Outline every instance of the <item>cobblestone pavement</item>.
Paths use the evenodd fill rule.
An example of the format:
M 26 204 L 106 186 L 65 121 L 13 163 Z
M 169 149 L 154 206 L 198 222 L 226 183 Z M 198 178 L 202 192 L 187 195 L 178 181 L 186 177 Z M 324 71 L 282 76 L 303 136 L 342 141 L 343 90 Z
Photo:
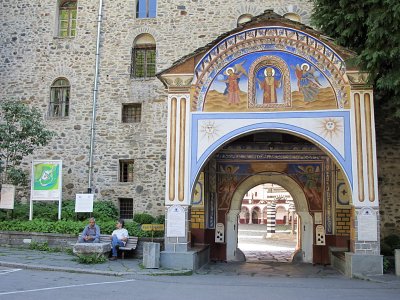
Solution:
M 247 262 L 276 262 L 283 263 L 292 261 L 292 256 L 295 250 L 296 244 L 296 234 L 292 235 L 289 231 L 278 231 L 270 237 L 267 237 L 266 225 L 258 224 L 240 224 L 238 230 L 238 248 L 244 253 Z

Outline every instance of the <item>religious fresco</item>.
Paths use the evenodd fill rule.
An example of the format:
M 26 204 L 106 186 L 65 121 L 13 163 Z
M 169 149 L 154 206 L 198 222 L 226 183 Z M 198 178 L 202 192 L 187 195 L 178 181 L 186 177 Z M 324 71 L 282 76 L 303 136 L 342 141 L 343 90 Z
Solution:
M 306 196 L 311 211 L 321 211 L 323 207 L 323 184 L 324 180 L 322 173 L 323 163 L 289 163 L 285 162 L 279 163 L 270 163 L 268 164 L 256 162 L 249 163 L 219 163 L 217 180 L 218 184 L 218 209 L 228 209 L 233 195 L 236 189 L 242 180 L 251 175 L 263 172 L 271 172 L 286 173 L 300 184 Z
M 246 175 L 242 175 L 248 172 L 248 164 L 226 163 L 228 164 L 223 163 L 217 165 L 217 187 L 218 205 L 218 209 L 229 209 L 232 197 L 237 187 L 241 181 Z
M 193 206 L 191 207 L 200 208 L 204 208 L 204 172 L 201 172 L 195 186 L 191 204 Z
M 310 210 L 313 211 L 318 211 L 322 210 L 323 206 L 323 195 L 322 178 L 323 180 L 322 171 L 322 164 L 317 164 L 312 163 L 308 164 L 289 164 L 289 171 L 292 175 L 300 183 L 307 198 Z
M 324 217 L 324 221 L 327 234 L 332 234 L 333 230 L 333 195 L 331 187 L 332 183 L 331 160 L 327 156 L 314 153 L 301 153 L 302 151 L 295 153 L 291 153 L 283 151 L 261 152 L 256 151 L 247 152 L 242 144 L 242 150 L 236 149 L 236 152 L 221 152 L 216 154 L 217 164 L 217 208 L 219 212 L 227 211 L 230 207 L 232 198 L 237 188 L 243 180 L 253 175 L 263 173 L 273 173 L 286 174 L 295 180 L 304 191 L 310 211 L 323 211 Z
M 336 203 L 336 207 L 341 208 L 348 208 L 350 207 L 351 199 L 351 194 L 350 189 L 346 183 L 343 172 L 339 169 L 337 169 L 335 173 L 335 185 L 336 183 L 335 189 Z
M 247 54 L 233 61 L 216 73 L 209 87 L 206 97 L 203 111 L 256 111 L 261 109 L 290 110 L 304 110 L 337 109 L 337 101 L 334 91 L 325 75 L 313 64 L 298 56 L 289 53 L 276 51 L 265 51 Z

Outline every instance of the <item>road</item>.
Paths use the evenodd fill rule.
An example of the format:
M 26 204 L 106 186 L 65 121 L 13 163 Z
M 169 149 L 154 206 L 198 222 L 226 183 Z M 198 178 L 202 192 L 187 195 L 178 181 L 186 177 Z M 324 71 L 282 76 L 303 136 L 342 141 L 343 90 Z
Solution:
M 131 276 L 119 277 L 83 274 L 9 269 L 0 267 L 0 299 L 4 300 L 13 299 L 69 300 L 76 299 L 100 299 L 161 300 L 179 299 L 202 300 L 247 299 L 251 298 L 267 300 L 272 299 L 295 299 L 320 300 L 327 297 L 331 300 L 358 299 L 366 300 L 373 299 L 399 299 L 400 291 L 400 282 L 377 283 L 363 280 L 349 279 L 340 276 L 333 278 L 296 278 L 274 277 L 254 277 L 246 275 L 229 276 L 225 274 L 215 275 L 203 275 L 195 274 L 191 276 Z

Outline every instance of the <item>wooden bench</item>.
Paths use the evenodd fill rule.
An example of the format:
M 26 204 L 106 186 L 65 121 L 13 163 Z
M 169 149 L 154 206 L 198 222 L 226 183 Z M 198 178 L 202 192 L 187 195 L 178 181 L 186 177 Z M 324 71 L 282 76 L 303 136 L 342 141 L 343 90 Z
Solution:
M 129 238 L 125 246 L 122 246 L 118 247 L 118 250 L 120 250 L 122 259 L 124 259 L 125 253 L 127 251 L 132 251 L 136 249 L 137 247 L 138 241 L 138 237 L 129 237 Z M 111 243 L 111 237 L 110 235 L 102 234 L 100 236 L 100 243 Z M 78 242 L 81 235 L 81 233 L 78 238 Z M 91 243 L 86 243 L 89 244 Z

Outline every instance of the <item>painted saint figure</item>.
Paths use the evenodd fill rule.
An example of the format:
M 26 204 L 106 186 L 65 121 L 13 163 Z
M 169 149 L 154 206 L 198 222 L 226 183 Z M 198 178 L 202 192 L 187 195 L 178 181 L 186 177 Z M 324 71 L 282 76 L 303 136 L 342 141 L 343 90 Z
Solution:
M 242 70 L 238 71 L 240 72 L 235 72 L 235 68 L 230 67 L 228 69 L 227 67 L 225 74 L 227 75 L 227 79 L 222 81 L 226 83 L 226 88 L 223 95 L 227 95 L 229 105 L 230 104 L 239 104 L 240 102 L 240 92 L 239 83 L 240 77 L 244 74 Z
M 321 175 L 319 166 L 307 165 L 309 166 L 297 166 L 302 172 L 300 173 L 303 179 L 304 185 L 304 191 L 310 203 L 310 208 L 315 210 L 322 209 L 322 201 L 320 193 L 320 181 Z
M 277 103 L 277 90 L 281 85 L 281 80 L 277 80 L 275 77 L 275 71 L 272 67 L 267 67 L 264 71 L 264 73 L 265 77 L 263 81 L 257 80 L 260 87 L 263 91 L 263 102 L 264 104 L 271 103 Z
M 219 203 L 218 207 L 221 208 L 228 208 L 230 204 L 230 201 L 236 188 L 238 184 L 235 174 L 239 169 L 239 167 L 237 166 L 229 165 L 224 168 L 223 166 L 220 166 L 222 172 L 221 173 L 221 181 L 218 189 L 219 195 Z
M 295 72 L 296 74 L 299 91 L 303 94 L 305 102 L 311 102 L 316 100 L 316 96 L 318 93 L 321 86 L 318 79 L 315 75 L 315 69 L 308 64 L 304 63 L 300 66 L 297 64 L 295 68 Z M 294 66 L 291 67 L 294 68 Z

